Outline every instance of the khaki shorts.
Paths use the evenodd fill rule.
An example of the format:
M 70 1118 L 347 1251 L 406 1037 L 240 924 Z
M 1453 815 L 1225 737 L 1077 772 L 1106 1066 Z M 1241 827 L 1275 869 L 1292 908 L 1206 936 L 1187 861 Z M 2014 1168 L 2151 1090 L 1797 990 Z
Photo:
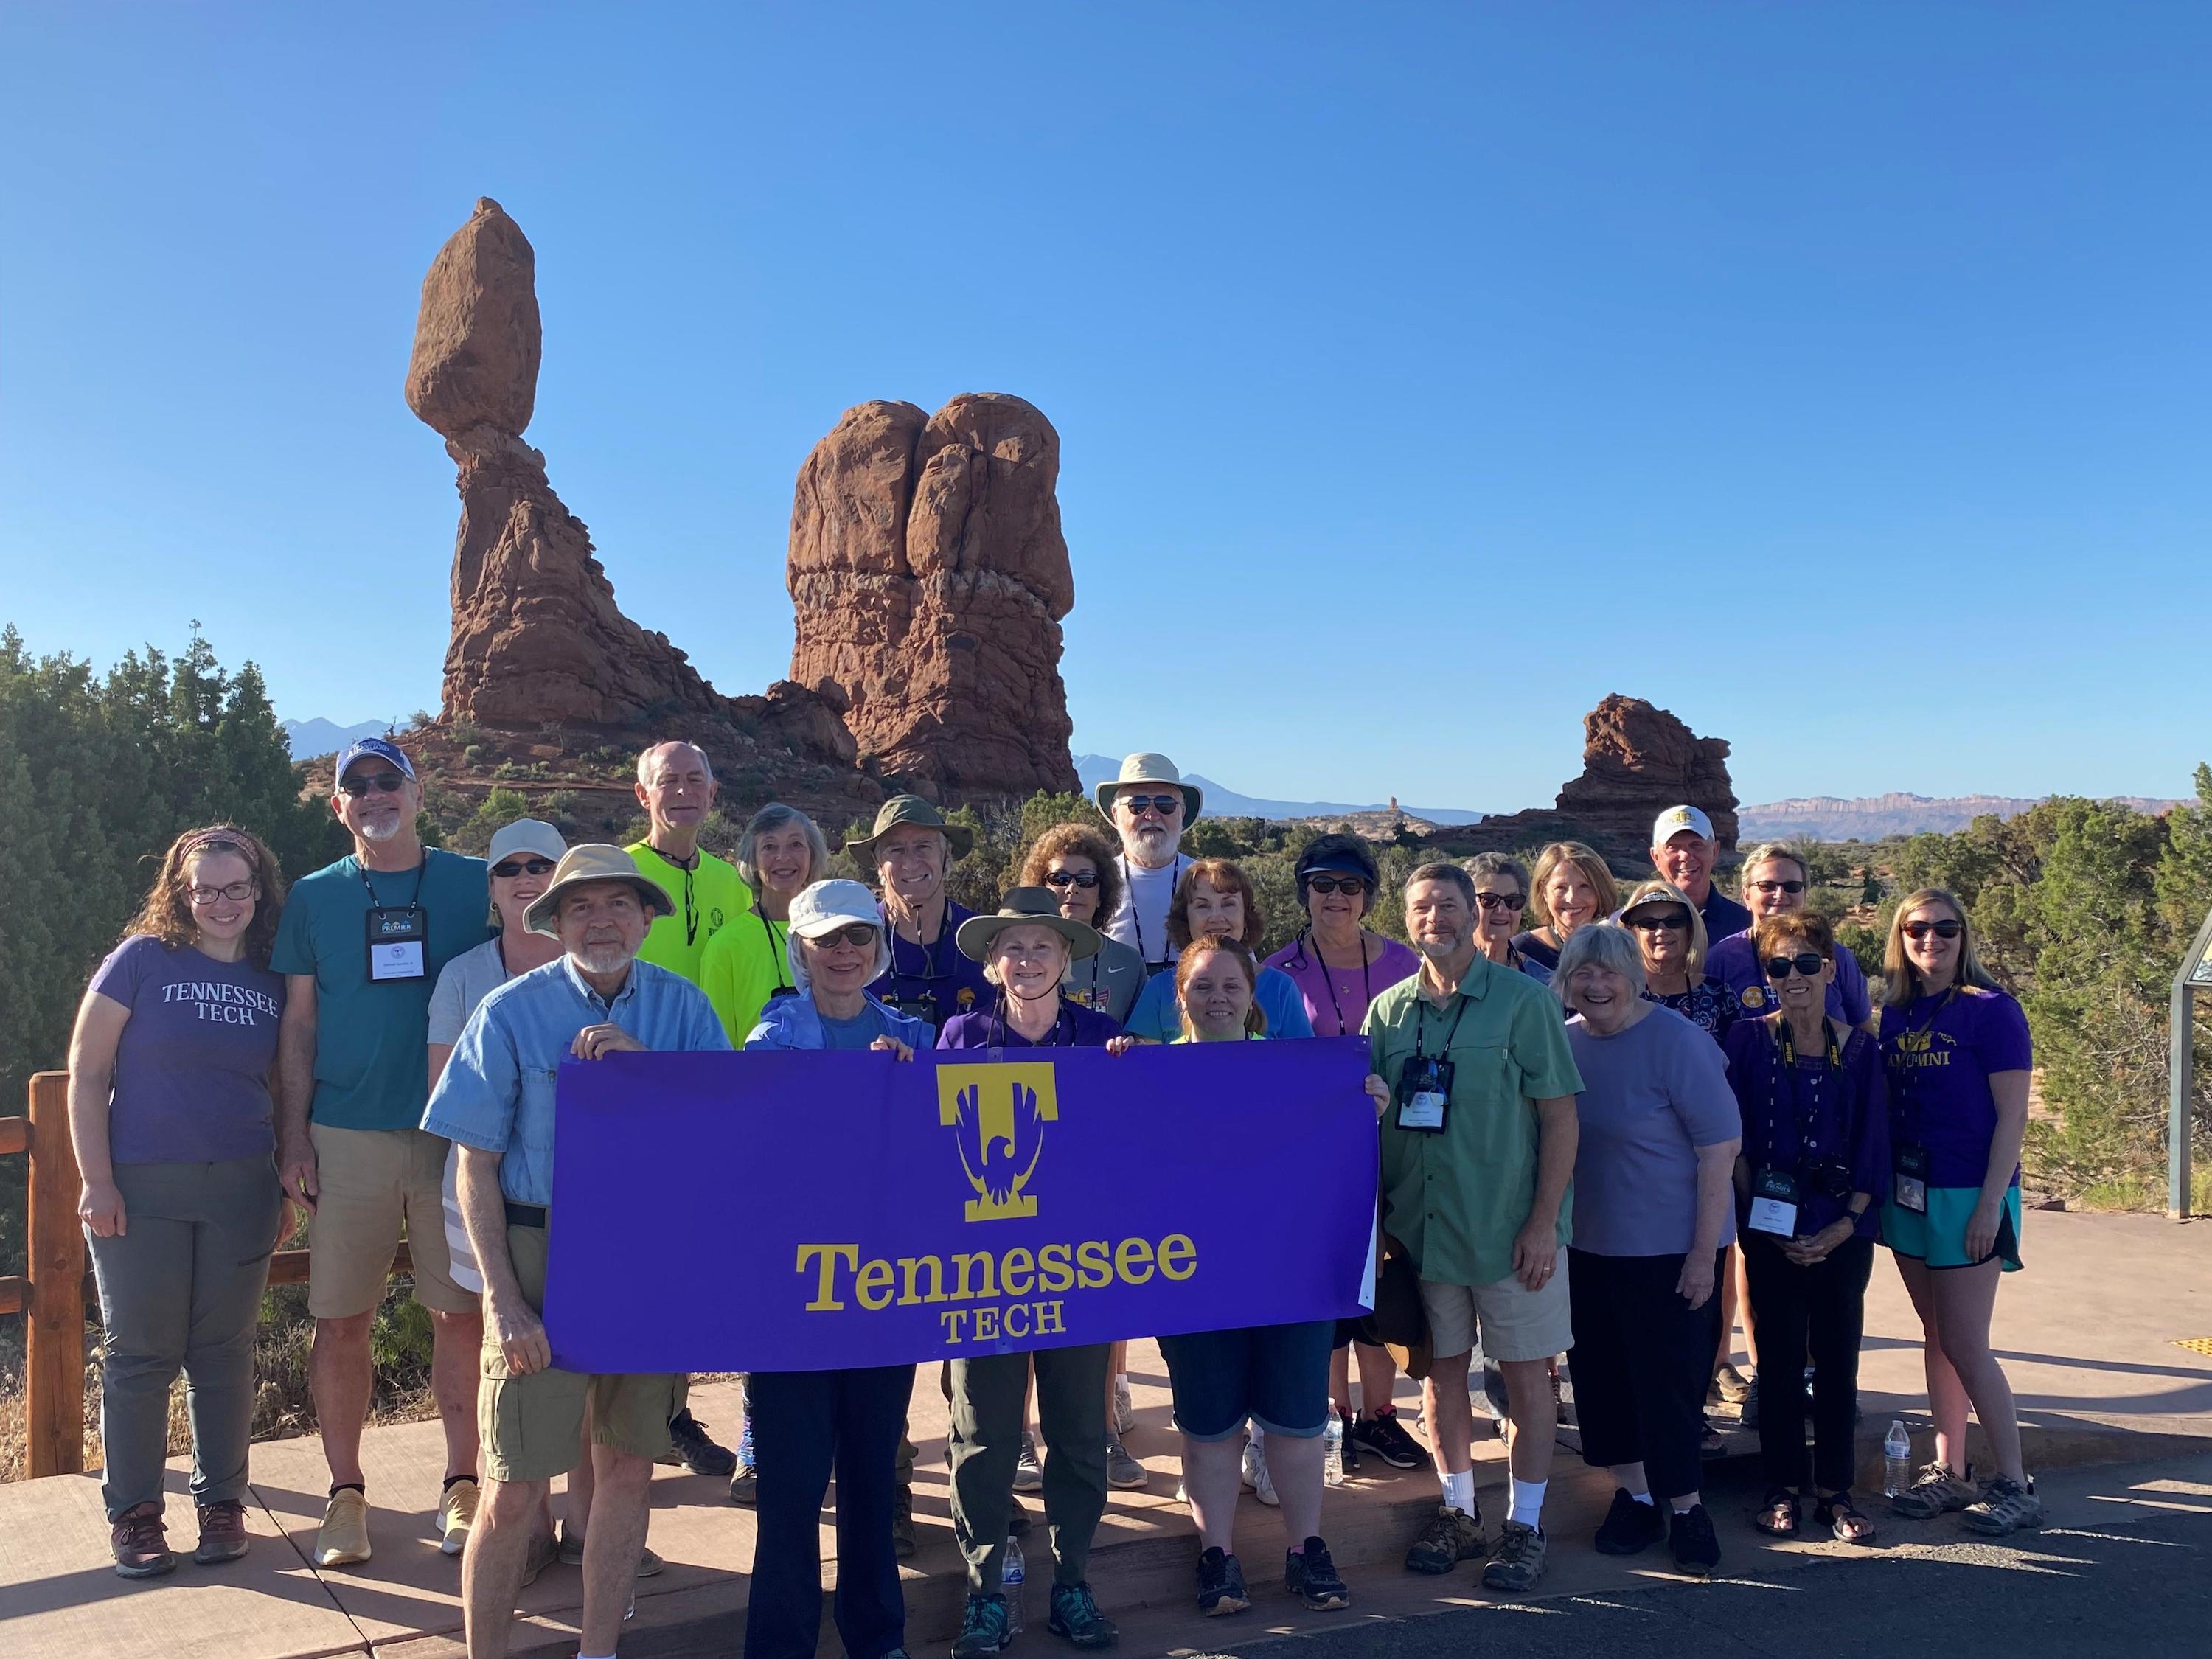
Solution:
M 580 1461 L 580 1437 L 588 1401 L 594 1443 L 653 1462 L 673 1448 L 668 1424 L 677 1407 L 678 1377 L 672 1375 L 592 1376 L 555 1369 L 520 1376 L 511 1375 L 502 1352 L 488 1329 L 483 1352 L 478 1413 L 483 1474 L 495 1480 L 511 1482 L 546 1480 L 574 1469 Z M 518 1285 L 533 1310 L 542 1309 L 549 1236 L 545 1230 L 507 1225 L 506 1237 Z
M 319 1190 L 309 1231 L 309 1312 L 316 1318 L 348 1318 L 373 1311 L 380 1303 L 402 1236 L 410 1244 L 415 1299 L 427 1309 L 441 1313 L 476 1312 L 478 1297 L 457 1287 L 450 1275 L 442 1212 L 442 1173 L 449 1142 L 418 1129 L 359 1130 L 310 1123 Z
M 1515 1275 L 1478 1287 L 1422 1279 L 1419 1289 L 1430 1329 L 1431 1352 L 1436 1358 L 1448 1359 L 1471 1352 L 1478 1327 L 1485 1355 L 1492 1363 L 1545 1360 L 1569 1351 L 1573 1342 L 1565 1249 L 1558 1252 L 1556 1272 L 1540 1290 L 1530 1292 Z

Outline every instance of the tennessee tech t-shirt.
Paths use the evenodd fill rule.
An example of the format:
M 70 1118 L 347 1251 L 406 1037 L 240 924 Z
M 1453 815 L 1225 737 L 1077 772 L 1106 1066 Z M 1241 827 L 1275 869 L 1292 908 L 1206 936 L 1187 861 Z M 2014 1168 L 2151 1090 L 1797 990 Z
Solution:
M 1992 1073 L 2032 1068 L 2031 1041 L 2026 1017 L 2018 1002 L 2002 991 L 1967 987 L 1936 997 L 1921 997 L 1905 1008 L 1884 1006 L 1879 1030 L 1889 1083 L 1893 1148 L 1920 1145 L 1929 1152 L 1929 1186 L 1980 1188 L 1998 1118 L 1989 1079 Z
M 89 988 L 131 1011 L 118 1045 L 109 1114 L 109 1135 L 112 1163 L 215 1162 L 265 1156 L 274 1148 L 270 1079 L 286 988 L 280 975 L 246 962 L 218 962 L 191 946 L 171 947 L 148 935 L 128 939 L 103 961 Z

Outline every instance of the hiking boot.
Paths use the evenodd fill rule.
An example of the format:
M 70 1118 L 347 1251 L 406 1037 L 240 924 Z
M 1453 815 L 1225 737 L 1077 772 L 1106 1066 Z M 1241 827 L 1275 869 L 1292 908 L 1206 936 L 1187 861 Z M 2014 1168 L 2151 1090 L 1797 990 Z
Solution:
M 1041 1492 L 1043 1485 L 1043 1476 L 1033 1435 L 1024 1431 L 1022 1437 L 1012 1482 L 1012 1490 L 1018 1492 Z
M 1047 1628 L 1078 1649 L 1092 1650 L 1113 1646 L 1119 1641 L 1119 1629 L 1099 1612 L 1088 1582 L 1064 1584 L 1055 1582 L 1051 1588 Z
M 896 1489 L 892 1527 L 895 1558 L 900 1560 L 911 1559 L 917 1549 L 911 1487 L 902 1486 Z
M 1931 1462 L 1920 1468 L 1910 1486 L 1890 1499 L 1893 1513 L 1899 1517 L 1917 1520 L 1934 1519 L 1946 1513 L 1964 1510 L 1981 1496 L 1973 1485 L 1972 1465 L 1962 1477 L 1939 1462 Z
M 1125 1436 L 1133 1431 L 1134 1425 L 1133 1403 L 1131 1388 L 1127 1376 L 1117 1376 L 1114 1382 L 1112 1417 L 1114 1431 L 1118 1435 Z
M 1316 1535 L 1306 1538 L 1301 1551 L 1285 1553 L 1285 1587 L 1308 1607 L 1316 1610 L 1340 1610 L 1351 1605 L 1348 1588 L 1334 1566 L 1326 1543 Z
M 1709 1391 L 1709 1398 L 1715 1403 L 1741 1404 L 1747 1397 L 1753 1386 L 1752 1381 L 1731 1362 L 1723 1362 L 1716 1372 Z
M 111 1542 L 116 1575 L 131 1579 L 149 1578 L 171 1572 L 177 1563 L 165 1542 L 166 1527 L 160 1502 L 149 1500 L 131 1507 L 111 1524 Z
M 1208 1617 L 1228 1615 L 1241 1612 L 1250 1607 L 1249 1595 L 1237 1559 L 1215 1547 L 1205 1549 L 1197 1565 L 1198 1603 L 1200 1613 Z
M 365 1563 L 371 1559 L 372 1550 L 368 1529 L 365 1492 L 355 1486 L 343 1486 L 330 1493 L 325 1513 L 318 1530 L 311 1559 L 313 1566 L 330 1567 Z
M 1106 1443 L 1106 1471 L 1109 1487 L 1120 1489 L 1136 1489 L 1144 1487 L 1148 1482 L 1148 1472 L 1142 1464 L 1127 1452 L 1119 1435 L 1109 1432 Z
M 1677 1569 L 1688 1576 L 1708 1578 L 1718 1565 L 1720 1554 L 1717 1534 L 1705 1507 L 1700 1504 L 1686 1511 L 1675 1511 L 1671 1517 L 1670 1541 Z
M 1486 1542 L 1478 1512 L 1473 1516 L 1451 1506 L 1440 1504 L 1408 1551 L 1404 1562 L 1407 1571 L 1433 1575 L 1448 1573 L 1461 1561 L 1480 1559 L 1484 1554 Z
M 687 1407 L 670 1420 L 668 1426 L 673 1446 L 672 1453 L 663 1455 L 658 1462 L 671 1464 L 679 1463 L 693 1474 L 727 1478 L 734 1474 L 738 1462 L 735 1453 L 714 1443 L 706 1432 L 706 1425 L 693 1417 Z
M 248 1553 L 249 1538 L 243 1502 L 237 1500 L 221 1500 L 199 1506 L 197 1512 L 198 1539 L 192 1558 L 198 1565 L 215 1565 L 240 1559 Z
M 1253 1490 L 1259 1501 L 1270 1507 L 1279 1506 L 1280 1502 L 1266 1463 L 1264 1451 L 1260 1444 L 1248 1442 L 1243 1453 L 1241 1475 L 1243 1485 Z
M 961 1630 L 951 1648 L 951 1659 L 975 1659 L 1003 1651 L 1012 1641 L 1010 1612 L 1005 1595 L 970 1593 L 967 1596 Z
M 1993 1477 L 1977 1500 L 1964 1506 L 1960 1517 L 1966 1528 L 1988 1536 L 2006 1536 L 2017 1530 L 2041 1526 L 2044 1510 L 2031 1487 L 2002 1474 Z
M 1360 1451 L 1370 1454 L 1395 1469 L 1411 1469 L 1429 1462 L 1427 1453 L 1401 1425 L 1395 1409 L 1387 1408 L 1358 1419 L 1348 1444 L 1356 1443 Z
M 584 1563 L 585 1539 L 572 1533 L 564 1521 L 560 1528 L 556 1555 L 561 1564 L 581 1568 Z M 648 1547 L 642 1549 L 635 1577 L 644 1578 L 655 1576 L 665 1570 L 665 1560 Z
M 1595 1535 L 1594 1547 L 1598 1553 L 1621 1557 L 1637 1553 L 1667 1536 L 1666 1518 L 1655 1504 L 1638 1501 L 1624 1488 L 1616 1488 L 1608 1513 Z
M 476 1519 L 479 1500 L 479 1486 L 476 1479 L 463 1477 L 447 1483 L 441 1493 L 438 1517 L 441 1553 L 452 1557 L 462 1553 Z
M 757 1473 L 753 1464 L 741 1461 L 731 1480 L 729 1492 L 731 1501 L 738 1504 L 751 1505 L 757 1502 Z
M 1501 1533 L 1481 1576 L 1481 1585 L 1487 1589 L 1516 1594 L 1532 1591 L 1542 1577 L 1547 1548 L 1547 1536 L 1540 1529 L 1509 1519 L 1502 1524 Z

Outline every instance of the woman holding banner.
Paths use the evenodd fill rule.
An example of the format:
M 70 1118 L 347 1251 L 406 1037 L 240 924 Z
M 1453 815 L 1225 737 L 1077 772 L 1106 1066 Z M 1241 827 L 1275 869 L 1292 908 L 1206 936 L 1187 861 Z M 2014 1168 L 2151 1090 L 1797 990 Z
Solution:
M 844 1651 L 854 1659 L 879 1659 L 903 1650 L 904 1609 L 893 1534 L 897 1494 L 896 1468 L 915 1368 L 908 1364 L 807 1372 L 754 1373 L 749 1385 L 756 1434 L 757 1528 L 744 1646 L 746 1659 L 811 1659 L 818 1644 L 822 1596 L 818 1526 L 833 1466 L 837 1486 L 838 1583 L 835 1616 Z M 902 1061 L 931 1039 L 931 1026 L 886 1006 L 866 988 L 890 967 L 890 951 L 881 913 L 870 892 L 855 881 L 826 880 L 808 885 L 790 902 L 787 958 L 795 993 L 769 1003 L 746 1041 L 747 1050 L 878 1051 Z
M 998 1652 L 1011 1639 L 1012 1619 L 1001 1579 L 1018 1462 L 1026 1449 L 1025 1409 L 1032 1365 L 1048 1455 L 1042 1469 L 1043 1500 L 1056 1559 L 1047 1627 L 1079 1649 L 1107 1648 L 1118 1639 L 1118 1629 L 1099 1612 L 1085 1575 L 1088 1554 L 1108 1491 L 1108 1345 L 1103 1343 L 953 1359 L 950 1376 L 951 1508 L 957 1540 L 966 1560 L 969 1584 L 962 1631 L 951 1650 L 957 1659 Z M 1006 1050 L 1105 1046 L 1121 1030 L 1109 1016 L 1063 994 L 1072 963 L 1095 957 L 1102 939 L 1095 927 L 1063 916 L 1051 889 L 1020 886 L 1007 893 L 998 914 L 968 918 L 957 930 L 956 948 L 981 968 L 997 994 L 994 1006 L 953 1016 L 938 1035 L 940 1050 L 981 1050 L 995 1060 Z

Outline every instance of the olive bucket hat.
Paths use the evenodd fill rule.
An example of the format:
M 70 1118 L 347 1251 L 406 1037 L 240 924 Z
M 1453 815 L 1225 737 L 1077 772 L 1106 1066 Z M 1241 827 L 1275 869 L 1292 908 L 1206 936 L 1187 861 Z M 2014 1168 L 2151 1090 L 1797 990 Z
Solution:
M 877 864 L 876 848 L 882 838 L 896 828 L 915 825 L 936 830 L 945 836 L 952 860 L 965 857 L 973 848 L 974 834 L 969 827 L 948 823 L 936 806 L 918 795 L 902 793 L 888 799 L 878 810 L 871 836 L 847 842 L 844 850 L 851 854 L 862 870 L 873 870 Z
M 1097 954 L 1101 946 L 1101 935 L 1096 928 L 1062 915 L 1051 890 L 1042 887 L 1016 887 L 1005 895 L 1000 909 L 994 915 L 971 916 L 961 923 L 956 933 L 956 945 L 962 954 L 976 962 L 987 961 L 996 937 L 1009 927 L 1033 925 L 1048 927 L 1067 940 L 1072 959 L 1085 959 Z
M 618 881 L 630 885 L 637 893 L 648 919 L 673 913 L 672 901 L 658 882 L 641 873 L 628 851 L 606 843 L 585 843 L 569 848 L 558 860 L 550 885 L 526 910 L 524 921 L 528 932 L 557 937 L 554 921 L 562 896 L 568 889 L 590 882 Z
M 1135 785 L 1164 785 L 1180 790 L 1185 803 L 1184 822 L 1187 825 L 1200 817 L 1203 793 L 1198 787 L 1184 782 L 1175 763 L 1164 755 L 1154 752 L 1136 752 L 1123 757 L 1116 779 L 1097 784 L 1093 793 L 1100 812 L 1111 822 L 1115 801 L 1121 787 Z

